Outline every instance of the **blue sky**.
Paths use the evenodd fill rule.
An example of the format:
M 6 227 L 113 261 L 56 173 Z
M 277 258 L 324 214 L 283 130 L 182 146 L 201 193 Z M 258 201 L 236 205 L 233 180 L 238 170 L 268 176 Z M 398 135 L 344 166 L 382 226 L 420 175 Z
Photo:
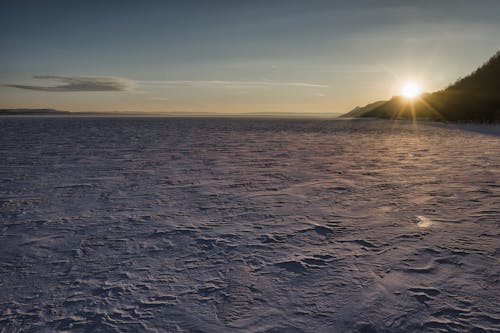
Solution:
M 77 111 L 149 111 L 215 113 L 278 112 L 322 113 L 342 113 L 356 106 L 396 95 L 406 80 L 420 81 L 423 89 L 429 91 L 440 89 L 458 78 L 472 71 L 500 48 L 500 1 L 487 0 L 467 1 L 456 0 L 426 1 L 240 1 L 15 1 L 3 0 L 0 5 L 0 107 L 48 107 Z

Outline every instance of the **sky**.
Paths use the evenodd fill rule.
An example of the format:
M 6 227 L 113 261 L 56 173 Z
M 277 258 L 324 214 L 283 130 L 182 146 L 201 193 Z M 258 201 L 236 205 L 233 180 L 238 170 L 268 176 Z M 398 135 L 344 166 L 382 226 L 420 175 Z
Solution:
M 101 1 L 1 0 L 0 8 L 0 108 L 52 108 L 71 111 L 123 111 L 232 114 L 245 113 L 274 113 L 329 114 L 345 113 L 356 106 L 396 96 L 406 81 L 418 81 L 425 92 L 439 90 L 475 69 L 500 49 L 500 0 L 423 0 L 409 1 L 359 0 L 341 1 L 329 0 L 175 1 Z

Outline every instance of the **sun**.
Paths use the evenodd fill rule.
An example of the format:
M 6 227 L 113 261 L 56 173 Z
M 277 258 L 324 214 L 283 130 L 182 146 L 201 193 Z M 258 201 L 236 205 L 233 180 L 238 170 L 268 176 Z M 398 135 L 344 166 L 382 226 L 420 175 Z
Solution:
M 404 83 L 401 89 L 401 95 L 408 99 L 412 99 L 416 97 L 421 94 L 421 89 L 419 83 L 414 81 L 409 81 Z

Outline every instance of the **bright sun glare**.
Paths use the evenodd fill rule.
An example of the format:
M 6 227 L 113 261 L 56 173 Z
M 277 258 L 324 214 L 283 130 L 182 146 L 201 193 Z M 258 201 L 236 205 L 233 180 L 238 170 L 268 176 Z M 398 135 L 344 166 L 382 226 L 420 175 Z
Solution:
M 405 83 L 404 83 L 403 87 L 402 85 L 401 93 L 404 97 L 408 99 L 412 99 L 416 97 L 421 94 L 421 89 L 418 83 L 416 82 L 410 81 Z

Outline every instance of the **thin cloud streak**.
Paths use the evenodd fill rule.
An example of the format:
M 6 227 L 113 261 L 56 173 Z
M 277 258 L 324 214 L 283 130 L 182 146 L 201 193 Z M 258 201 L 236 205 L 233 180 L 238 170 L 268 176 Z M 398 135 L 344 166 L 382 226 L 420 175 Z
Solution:
M 117 91 L 127 91 L 132 89 L 135 85 L 133 80 L 115 77 L 89 77 L 71 76 L 49 75 L 38 75 L 32 77 L 36 79 L 55 80 L 63 83 L 63 84 L 52 86 L 22 85 L 23 84 L 5 84 L 4 86 L 28 90 L 51 92 L 94 92 Z
M 52 75 L 35 75 L 33 79 L 53 80 L 63 82 L 59 85 L 46 86 L 40 85 L 12 84 L 4 84 L 4 86 L 9 87 L 27 90 L 50 92 L 95 92 L 118 91 L 131 91 L 136 85 L 171 86 L 208 87 L 239 88 L 259 88 L 282 87 L 322 88 L 329 88 L 328 85 L 305 82 L 289 82 L 262 80 L 260 81 L 240 81 L 218 80 L 148 80 L 136 81 L 131 79 L 118 77 L 98 77 L 74 76 Z
M 329 88 L 329 86 L 327 85 L 312 83 L 302 82 L 290 82 L 268 81 L 237 81 L 215 80 L 161 80 L 153 81 L 149 80 L 150 81 L 135 81 L 139 84 L 146 85 L 171 85 L 194 86 L 210 86 L 237 87 L 251 87 L 255 88 L 278 87 L 298 87 L 321 88 Z

